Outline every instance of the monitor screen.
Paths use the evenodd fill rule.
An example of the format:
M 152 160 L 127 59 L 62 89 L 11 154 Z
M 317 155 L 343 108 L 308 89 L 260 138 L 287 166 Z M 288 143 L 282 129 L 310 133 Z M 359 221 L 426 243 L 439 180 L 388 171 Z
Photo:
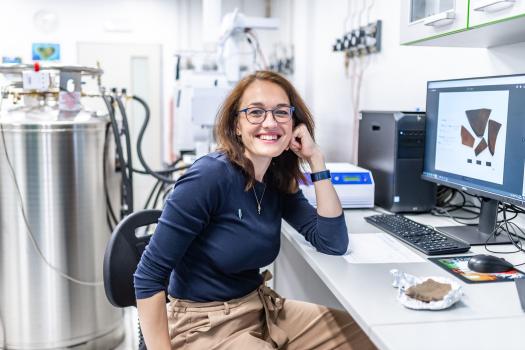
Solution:
M 466 191 L 481 196 L 522 206 L 525 205 L 525 74 L 519 75 L 461 79 L 441 81 L 430 81 L 427 85 L 427 108 L 425 152 L 423 174 L 424 179 Z
M 439 227 L 441 231 L 474 245 L 510 243 L 507 236 L 497 234 L 498 206 L 500 201 L 525 206 L 525 74 L 519 75 L 432 81 L 427 83 L 427 98 L 425 152 L 422 178 L 427 180 L 481 196 L 481 208 L 478 226 L 457 226 Z

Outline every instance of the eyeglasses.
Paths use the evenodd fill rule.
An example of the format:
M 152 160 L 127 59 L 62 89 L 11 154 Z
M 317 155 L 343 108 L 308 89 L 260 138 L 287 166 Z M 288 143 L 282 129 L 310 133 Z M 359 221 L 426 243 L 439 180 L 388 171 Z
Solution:
M 238 111 L 240 112 L 244 112 L 248 121 L 252 124 L 261 124 L 266 120 L 267 112 L 271 112 L 271 113 L 275 121 L 283 124 L 288 122 L 291 118 L 295 109 L 294 107 L 290 106 L 282 106 L 276 108 L 267 110 L 259 107 L 249 107 Z

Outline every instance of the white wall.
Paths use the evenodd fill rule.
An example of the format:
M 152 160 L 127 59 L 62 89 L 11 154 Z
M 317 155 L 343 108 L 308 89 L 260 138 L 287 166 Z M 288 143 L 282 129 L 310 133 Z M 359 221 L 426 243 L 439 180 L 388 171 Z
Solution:
M 198 0 L 177 0 L 178 24 L 177 28 L 179 34 L 176 46 L 176 50 L 215 50 L 214 46 L 206 45 L 202 39 L 203 26 L 202 17 L 202 1 Z M 260 30 L 256 31 L 265 55 L 270 55 L 274 48 L 274 43 L 280 43 L 290 46 L 292 39 L 292 30 L 293 18 L 291 18 L 293 0 L 271 0 L 271 11 L 270 16 L 275 17 L 280 19 L 280 26 L 278 30 Z M 221 17 L 237 8 L 239 11 L 247 16 L 260 17 L 266 17 L 266 0 L 217 0 L 221 2 Z
M 0 30 L 3 34 L 0 43 L 0 55 L 20 56 L 28 63 L 31 59 L 31 42 L 56 42 L 61 44 L 62 63 L 76 63 L 76 42 L 81 41 L 141 43 L 159 43 L 163 45 L 164 96 L 163 111 L 168 114 L 174 73 L 174 54 L 176 50 L 204 48 L 201 38 L 202 26 L 202 2 L 194 0 L 121 0 L 107 1 L 26 0 L 12 1 L 0 11 Z M 330 51 L 335 39 L 343 34 L 343 23 L 348 13 L 348 0 L 272 0 L 272 15 L 281 18 L 281 28 L 275 32 L 259 31 L 259 36 L 267 54 L 271 51 L 276 40 L 288 45 L 293 41 L 295 49 L 296 71 L 293 79 L 316 116 L 318 141 L 331 161 L 347 161 L 351 159 L 352 111 L 350 79 L 344 73 L 343 54 Z M 425 86 L 426 80 L 525 72 L 525 43 L 489 49 L 422 47 L 399 46 L 400 5 L 398 1 L 376 0 L 370 16 L 371 20 L 379 19 L 383 20 L 382 51 L 370 57 L 370 63 L 364 75 L 360 109 L 412 110 L 425 108 Z M 222 0 L 222 14 L 232 11 L 236 7 L 247 15 L 262 16 L 265 12 L 265 0 Z M 40 33 L 33 24 L 33 16 L 40 9 L 54 11 L 58 17 L 58 28 L 52 33 Z M 126 32 L 107 32 L 104 27 L 107 21 L 119 24 L 130 30 Z M 362 1 L 350 0 L 354 6 Z
M 381 52 L 372 56 L 363 78 L 360 109 L 379 110 L 404 110 L 425 109 L 426 81 L 430 80 L 515 73 L 525 73 L 525 43 L 489 49 L 477 48 L 408 47 L 399 45 L 400 7 L 399 1 L 385 0 L 376 0 L 370 16 L 371 20 L 381 19 L 383 23 Z M 335 53 L 330 50 L 335 38 L 343 35 L 343 23 L 348 14 L 347 0 L 293 0 L 295 12 L 294 36 L 296 47 L 297 71 L 295 77 L 295 82 L 315 114 L 317 126 L 317 139 L 330 161 L 350 161 L 352 152 L 352 111 L 350 79 L 345 76 L 342 53 Z M 353 4 L 363 2 L 355 0 L 351 0 Z
M 24 62 L 31 62 L 31 42 L 46 42 L 59 43 L 61 47 L 61 64 L 77 64 L 76 42 L 124 43 L 138 43 L 142 44 L 151 43 L 163 45 L 163 69 L 165 77 L 172 77 L 174 70 L 172 57 L 177 39 L 177 1 L 169 0 L 157 0 L 153 1 L 139 0 L 114 0 L 110 1 L 98 0 L 83 1 L 49 0 L 42 1 L 34 0 L 26 0 L 20 1 L 8 0 L 9 5 L 3 4 L 0 14 L 0 32 L 2 33 L 0 43 L 0 56 L 21 56 Z M 46 10 L 55 13 L 58 19 L 58 25 L 55 31 L 48 33 L 41 32 L 34 24 L 34 14 L 40 10 Z M 170 93 L 171 79 L 167 78 L 163 82 L 164 97 L 162 110 L 167 111 Z M 121 32 L 109 32 L 104 28 L 108 23 L 117 25 L 127 31 Z
M 173 54 L 177 37 L 177 2 L 172 0 L 138 1 L 104 1 L 100 0 L 80 1 L 52 0 L 39 1 L 34 0 L 12 1 L 0 11 L 0 56 L 20 56 L 25 64 L 32 62 L 31 51 L 31 44 L 35 42 L 60 43 L 61 55 L 60 63 L 67 65 L 83 63 L 93 64 L 97 60 L 101 60 L 102 68 L 107 72 L 102 77 L 102 84 L 108 88 L 127 88 L 129 93 L 138 95 L 146 99 L 152 111 L 151 120 L 143 144 L 144 155 L 148 163 L 155 169 L 160 167 L 161 140 L 166 135 L 160 135 L 162 115 L 169 112 L 174 72 Z M 137 77 L 132 74 L 130 54 L 150 59 L 153 67 L 148 67 L 151 75 L 142 81 L 148 88 L 142 86 L 132 87 Z M 142 207 L 152 186 L 153 179 L 140 176 L 135 176 L 135 208 Z M 50 32 L 43 32 L 34 24 L 35 14 L 42 9 L 56 15 L 57 23 L 56 29 Z M 142 122 L 142 112 L 136 104 L 129 104 L 130 125 L 133 134 L 137 135 L 139 126 L 138 121 Z M 84 101 L 87 108 L 95 108 L 105 111 L 100 99 Z M 84 48 L 88 42 L 92 48 L 79 57 L 77 43 L 81 43 Z M 142 168 L 135 157 L 135 167 Z M 95 52 L 102 49 L 106 52 Z
M 381 48 L 381 52 L 373 55 L 364 75 L 359 110 L 425 110 L 426 82 L 430 80 L 508 74 L 525 73 L 525 37 L 523 43 L 490 48 L 461 48 L 406 46 L 399 45 L 400 9 L 399 1 L 385 0 L 376 0 L 370 16 L 371 20 L 381 19 L 383 23 Z M 296 85 L 313 111 L 317 126 L 316 136 L 329 161 L 352 161 L 352 143 L 353 122 L 350 79 L 345 76 L 342 53 L 335 53 L 330 50 L 336 38 L 341 37 L 344 32 L 344 22 L 348 12 L 348 2 L 344 0 L 332 0 L 328 2 L 321 0 L 292 0 L 294 12 L 293 36 L 295 45 L 296 71 L 294 78 Z M 524 225 L 525 219 L 521 218 L 518 222 Z M 363 1 L 351 0 L 354 5 Z
M 205 48 L 201 40 L 202 24 L 202 2 L 197 0 L 124 0 L 102 1 L 32 0 L 12 1 L 0 11 L 0 56 L 22 56 L 25 61 L 30 61 L 31 42 L 57 42 L 61 44 L 63 63 L 76 63 L 76 41 L 144 43 L 159 43 L 163 45 L 164 97 L 163 113 L 168 113 L 174 74 L 174 54 L 176 50 Z M 280 41 L 287 45 L 293 42 L 295 50 L 296 72 L 293 79 L 316 116 L 318 141 L 331 161 L 350 161 L 352 149 L 352 111 L 350 79 L 345 76 L 342 53 L 334 53 L 331 49 L 336 37 L 343 35 L 343 23 L 348 13 L 348 0 L 272 0 L 272 16 L 281 18 L 281 28 L 274 32 L 259 31 L 259 36 L 266 52 L 272 51 L 274 41 Z M 425 109 L 426 80 L 525 72 L 525 43 L 489 49 L 422 47 L 399 46 L 400 5 L 398 1 L 376 0 L 370 16 L 371 20 L 382 19 L 382 52 L 370 56 L 370 63 L 364 75 L 360 109 L 406 110 Z M 247 15 L 260 16 L 265 14 L 265 0 L 222 0 L 222 14 L 232 11 L 236 7 Z M 58 15 L 59 25 L 55 32 L 47 34 L 39 32 L 33 24 L 33 15 L 40 9 L 52 10 Z M 122 23 L 130 32 L 108 32 L 103 29 L 106 21 Z M 350 0 L 354 6 L 362 1 Z
M 158 83 L 161 87 L 161 106 L 156 106 L 153 100 L 148 101 L 153 111 L 160 111 L 164 125 L 162 139 L 165 145 L 170 136 L 170 131 L 168 127 L 174 88 L 175 53 L 182 50 L 215 50 L 214 45 L 204 45 L 202 38 L 203 21 L 201 0 L 77 0 L 73 1 L 61 0 L 24 0 L 20 1 L 8 0 L 8 4 L 3 4 L 0 15 L 0 56 L 20 56 L 25 64 L 32 62 L 31 51 L 31 44 L 37 42 L 60 44 L 61 58 L 59 63 L 69 65 L 87 61 L 78 55 L 77 43 L 114 44 L 153 44 L 162 46 L 161 70 L 162 78 Z M 158 153 L 170 154 L 169 148 L 160 146 L 159 137 L 154 136 L 161 129 L 155 121 L 160 121 L 158 113 L 153 113 L 151 123 L 146 134 L 143 150 L 150 164 L 155 168 L 159 168 Z M 220 4 L 220 17 L 236 8 L 248 16 L 265 16 L 267 4 L 266 0 L 217 0 Z M 104 60 L 102 68 L 109 72 L 101 78 L 105 87 L 127 87 L 130 94 L 134 93 L 128 79 L 113 79 L 117 70 L 126 72 L 126 69 L 117 69 L 124 67 L 126 62 L 119 66 Z M 259 36 L 264 51 L 268 52 L 273 46 L 273 42 L 286 39 L 290 42 L 290 35 L 284 30 L 277 31 L 260 31 Z M 35 15 L 43 10 L 55 15 L 56 25 L 52 30 L 46 31 L 36 25 Z M 276 15 L 289 12 L 285 7 L 290 1 L 273 0 Z M 187 128 L 182 127 L 182 132 L 187 132 Z M 142 196 L 138 193 L 137 200 Z M 92 56 L 97 57 L 96 51 Z M 283 23 L 290 23 L 284 19 Z

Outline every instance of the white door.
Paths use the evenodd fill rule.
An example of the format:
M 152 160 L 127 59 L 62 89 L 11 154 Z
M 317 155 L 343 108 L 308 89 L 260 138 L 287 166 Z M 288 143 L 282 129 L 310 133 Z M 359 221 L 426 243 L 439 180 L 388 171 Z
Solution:
M 161 164 L 162 134 L 162 107 L 161 78 L 162 74 L 161 55 L 162 49 L 161 45 L 151 44 L 94 43 L 80 41 L 77 45 L 77 60 L 79 65 L 96 66 L 99 62 L 104 72 L 102 79 L 102 85 L 108 89 L 115 87 L 119 89 L 126 88 L 129 95 L 135 95 L 145 100 L 149 106 L 151 111 L 150 120 L 142 144 L 144 158 L 151 168 L 160 170 Z M 133 168 L 143 169 L 138 159 L 135 146 L 140 128 L 144 119 L 144 109 L 136 102 L 128 101 L 127 106 L 128 116 L 132 138 Z M 143 208 L 148 195 L 155 182 L 153 177 L 134 173 L 134 203 L 135 211 Z M 100 99 L 93 101 L 87 101 L 85 106 L 101 110 L 107 110 Z

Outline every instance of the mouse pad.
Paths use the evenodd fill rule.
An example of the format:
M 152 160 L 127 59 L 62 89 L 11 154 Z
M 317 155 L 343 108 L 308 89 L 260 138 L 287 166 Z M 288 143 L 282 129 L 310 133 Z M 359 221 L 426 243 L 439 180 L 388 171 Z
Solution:
M 472 271 L 468 267 L 468 262 L 471 256 L 452 256 L 448 257 L 427 258 L 456 277 L 467 283 L 481 283 L 504 282 L 512 281 L 525 278 L 525 274 L 517 269 L 513 269 L 506 272 L 494 273 L 480 273 Z

